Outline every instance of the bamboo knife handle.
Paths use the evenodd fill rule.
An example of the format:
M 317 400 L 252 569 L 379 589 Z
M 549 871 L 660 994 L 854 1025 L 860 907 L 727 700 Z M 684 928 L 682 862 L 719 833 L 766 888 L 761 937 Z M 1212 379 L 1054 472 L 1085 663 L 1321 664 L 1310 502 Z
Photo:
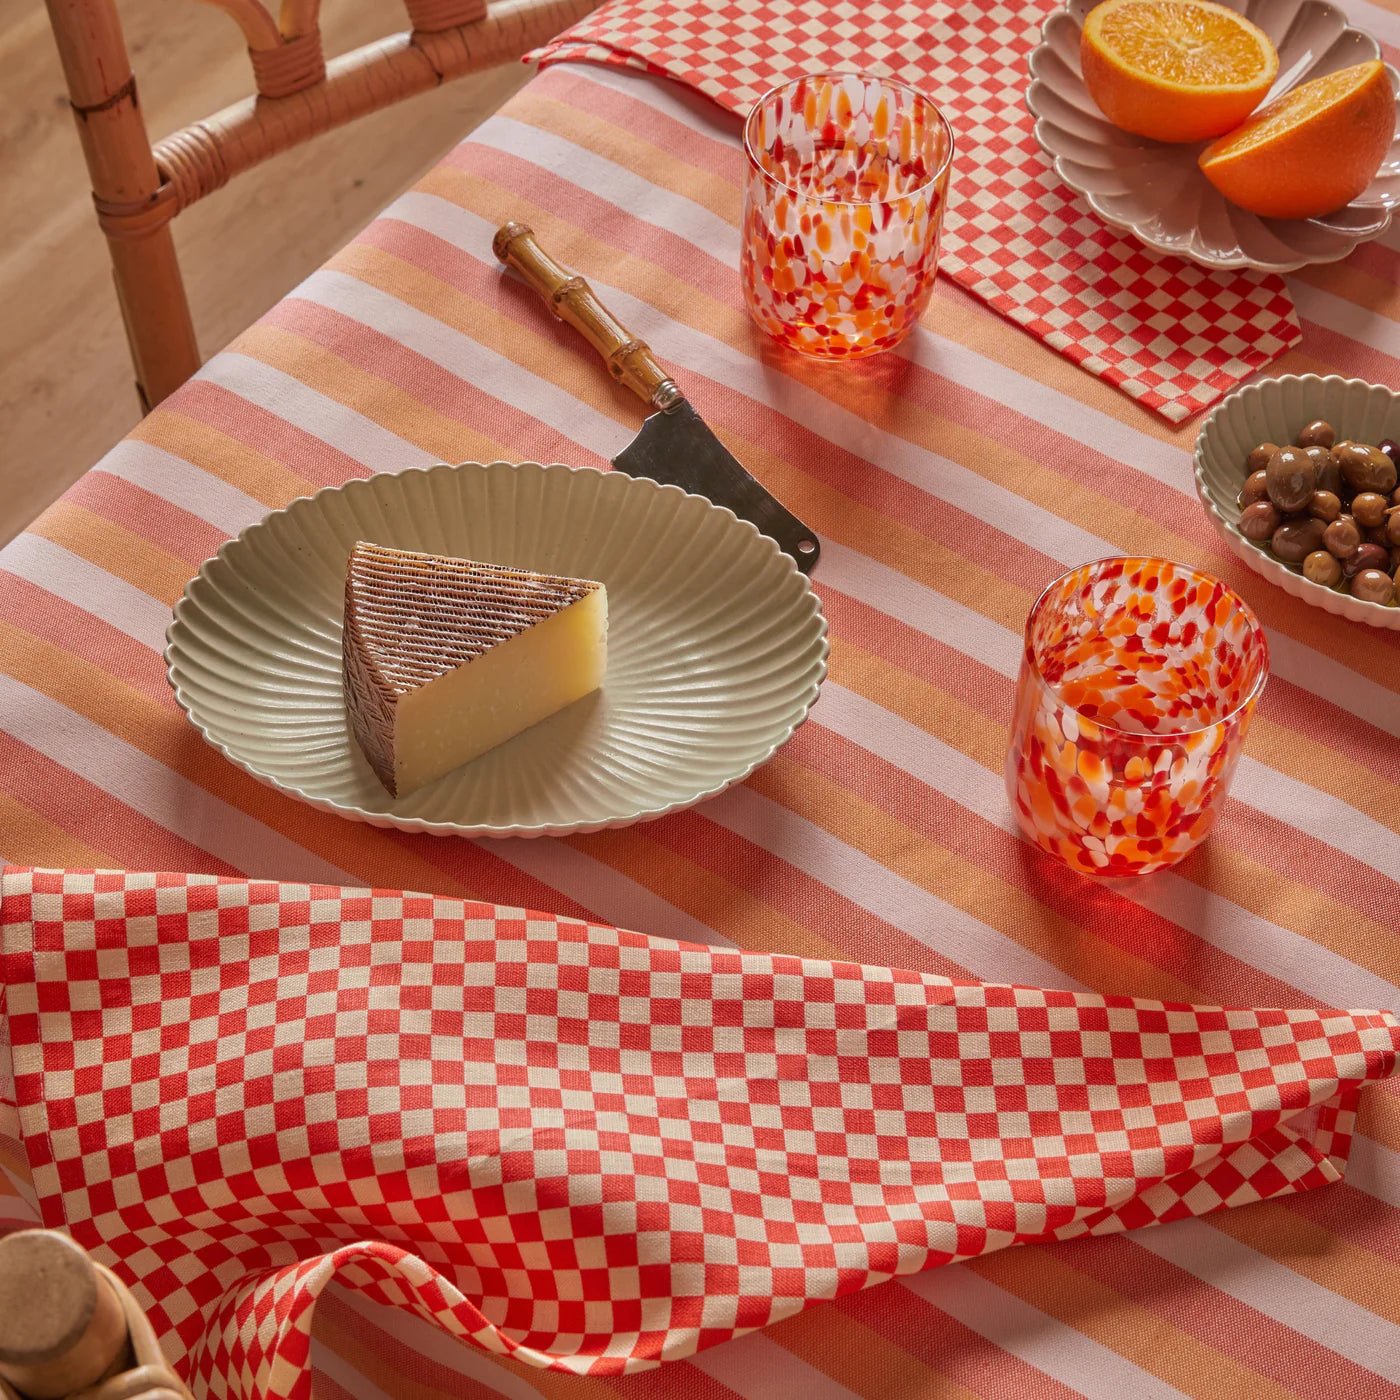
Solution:
M 550 308 L 554 316 L 577 330 L 605 361 L 613 377 L 654 408 L 665 411 L 675 407 L 685 396 L 661 367 L 646 343 L 634 337 L 601 303 L 585 279 L 552 259 L 539 245 L 531 228 L 514 220 L 502 225 L 493 238 L 493 250 L 500 261 L 514 268 Z

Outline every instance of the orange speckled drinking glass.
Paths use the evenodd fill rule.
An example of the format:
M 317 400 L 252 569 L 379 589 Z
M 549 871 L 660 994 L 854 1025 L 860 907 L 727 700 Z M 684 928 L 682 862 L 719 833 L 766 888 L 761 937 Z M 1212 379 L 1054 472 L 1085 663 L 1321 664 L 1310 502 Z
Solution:
M 1084 874 L 1109 876 L 1145 874 L 1178 862 L 1208 836 L 1219 815 L 1269 669 L 1266 638 L 1252 611 L 1232 589 L 1201 572 L 1169 561 L 1145 558 L 1112 558 L 1080 566 L 1050 584 L 1029 613 L 1006 771 L 1008 792 L 1021 827 L 1030 840 Z
M 756 104 L 745 121 L 744 142 L 748 163 L 741 250 L 741 281 L 755 322 L 786 346 L 815 357 L 847 358 L 874 354 L 899 344 L 921 316 L 933 289 L 953 145 L 952 132 L 934 103 L 900 82 L 851 74 L 825 73 L 806 76 L 768 91 Z

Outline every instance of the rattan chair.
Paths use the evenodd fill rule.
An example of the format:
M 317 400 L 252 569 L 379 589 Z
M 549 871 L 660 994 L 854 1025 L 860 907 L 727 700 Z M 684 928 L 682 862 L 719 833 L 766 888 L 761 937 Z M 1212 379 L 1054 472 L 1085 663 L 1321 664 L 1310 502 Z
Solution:
M 266 159 L 332 128 L 453 79 L 515 58 L 559 32 L 594 7 L 599 0 L 497 0 L 488 7 L 485 0 L 404 0 L 411 29 L 325 62 L 318 21 L 320 0 L 284 0 L 276 18 L 257 0 L 209 0 L 235 19 L 247 44 L 258 94 L 150 144 L 114 0 L 46 0 L 93 188 L 98 221 L 106 237 L 143 408 L 159 402 L 193 374 L 201 362 L 169 224 L 180 211 Z

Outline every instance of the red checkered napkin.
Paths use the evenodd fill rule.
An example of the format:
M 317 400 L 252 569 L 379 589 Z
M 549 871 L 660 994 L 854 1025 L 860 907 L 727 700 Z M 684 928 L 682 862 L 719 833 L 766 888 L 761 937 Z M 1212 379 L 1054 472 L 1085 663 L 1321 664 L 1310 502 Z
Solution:
M 742 113 L 769 87 L 807 72 L 833 69 L 892 75 L 925 91 L 941 104 L 955 132 L 957 152 L 944 232 L 941 267 L 992 307 L 1076 363 L 1177 423 L 1205 408 L 1301 339 L 1297 316 L 1282 279 L 1245 270 L 1213 271 L 1154 253 L 1105 225 L 1060 182 L 1036 141 L 1025 99 L 1027 59 L 1056 0 L 961 0 L 613 0 L 530 56 L 544 62 L 583 60 L 665 74 Z
M 0 890 L 3 970 L 22 1128 L 46 1225 L 64 1227 L 132 1284 L 173 1360 L 213 1396 L 309 1398 L 310 1327 L 317 1297 L 333 1279 L 490 1349 L 562 1371 L 615 1375 L 695 1352 L 839 1294 L 1009 1245 L 1113 1232 L 1320 1186 L 1341 1176 L 1361 1086 L 1395 1070 L 1400 1031 L 1396 1017 L 1377 1012 L 1226 1010 L 946 980 L 913 973 L 690 946 L 538 914 L 417 895 L 176 876 L 7 870 Z

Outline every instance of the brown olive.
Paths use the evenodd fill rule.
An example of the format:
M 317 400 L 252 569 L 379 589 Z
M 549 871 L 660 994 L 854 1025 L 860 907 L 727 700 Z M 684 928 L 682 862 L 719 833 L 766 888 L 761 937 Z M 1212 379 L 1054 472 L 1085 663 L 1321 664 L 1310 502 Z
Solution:
M 1400 507 L 1392 507 L 1388 516 L 1385 528 L 1389 545 L 1394 548 L 1400 548 Z
M 1367 491 L 1356 494 L 1352 502 L 1351 512 L 1358 524 L 1368 529 L 1374 529 L 1383 523 L 1388 502 L 1386 497 L 1375 492 Z
M 1318 467 L 1318 489 L 1328 490 L 1341 497 L 1345 488 L 1340 468 L 1332 452 L 1319 446 L 1314 446 L 1303 449 Z
M 1250 451 L 1246 459 L 1246 466 L 1247 472 L 1252 473 L 1266 468 L 1269 460 L 1278 449 L 1278 445 L 1271 442 L 1265 442 L 1259 444 Z
M 1317 487 L 1317 466 L 1301 448 L 1286 447 L 1278 450 L 1270 459 L 1266 470 L 1268 497 L 1278 509 L 1285 512 L 1302 510 Z
M 1391 493 L 1391 500 L 1393 504 L 1400 505 L 1400 486 L 1397 486 L 1396 490 Z
M 1239 498 L 1239 505 L 1246 506 L 1267 497 L 1267 473 L 1263 470 L 1258 470 L 1248 476 L 1241 490 Z
M 1312 552 L 1303 560 L 1303 574 L 1311 581 L 1325 587 L 1334 587 L 1342 578 L 1342 566 L 1336 558 L 1324 549 Z
M 1268 499 L 1252 503 L 1241 512 L 1239 527 L 1245 537 L 1256 543 L 1263 543 L 1269 540 L 1281 524 L 1281 515 Z
M 1370 568 L 1359 573 L 1352 579 L 1351 592 L 1353 596 L 1364 601 L 1382 604 L 1389 604 L 1395 596 L 1395 586 L 1391 578 L 1379 568 Z
M 1324 420 L 1314 420 L 1305 426 L 1298 434 L 1296 440 L 1299 447 L 1316 446 L 1331 448 L 1336 439 L 1335 429 Z
M 1389 550 L 1379 545 L 1369 542 L 1361 544 L 1354 553 L 1342 562 L 1345 576 L 1351 579 L 1368 570 L 1386 570 L 1390 560 Z
M 1388 494 L 1395 489 L 1397 482 L 1396 465 L 1378 448 L 1365 443 L 1348 442 L 1339 444 L 1333 450 L 1345 481 L 1354 491 Z
M 1323 522 L 1309 517 L 1284 522 L 1276 529 L 1271 538 L 1270 547 L 1275 555 L 1286 562 L 1297 564 L 1302 562 L 1306 556 L 1321 547 L 1325 528 Z
M 1349 515 L 1342 515 L 1336 520 L 1327 525 L 1324 535 L 1324 547 L 1339 560 L 1345 560 L 1355 553 L 1362 543 L 1360 531 L 1354 519 Z
M 1308 515 L 1328 523 L 1337 519 L 1341 513 L 1341 503 L 1337 495 L 1330 491 L 1318 489 L 1310 497 L 1307 507 Z

